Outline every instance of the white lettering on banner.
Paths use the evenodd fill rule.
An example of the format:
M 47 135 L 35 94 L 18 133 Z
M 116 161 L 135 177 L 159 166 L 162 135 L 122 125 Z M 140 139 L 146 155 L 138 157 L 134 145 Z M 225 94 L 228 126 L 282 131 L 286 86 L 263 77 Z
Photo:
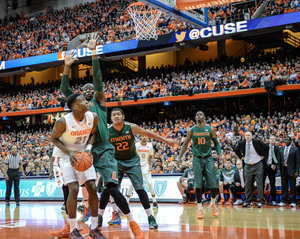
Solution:
M 198 29 L 194 29 L 190 31 L 189 36 L 191 40 L 200 39 L 210 37 L 225 35 L 229 34 L 238 33 L 246 31 L 248 31 L 247 21 L 243 21 L 239 22 L 233 23 L 228 23 L 228 24 L 210 27 L 204 28 L 200 30 Z
M 5 197 L 6 194 L 6 190 L 4 189 L 0 189 L 0 197 Z
M 46 192 L 49 197 L 54 193 L 57 187 L 57 183 L 55 182 L 49 182 L 51 181 L 47 182 L 46 188 Z
M 5 70 L 5 61 L 1 61 L 0 68 L 0 70 Z
M 44 187 L 43 182 L 39 181 L 36 185 L 32 187 L 32 191 L 30 191 L 34 193 L 34 197 L 39 197 L 41 193 L 43 193 L 45 190 L 45 185 Z

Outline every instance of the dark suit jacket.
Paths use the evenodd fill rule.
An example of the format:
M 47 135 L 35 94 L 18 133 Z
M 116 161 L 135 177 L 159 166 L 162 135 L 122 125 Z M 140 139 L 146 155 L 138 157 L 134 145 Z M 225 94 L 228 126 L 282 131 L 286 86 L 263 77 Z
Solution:
M 300 155 L 299 150 L 295 147 L 294 146 L 290 146 L 290 149 L 287 162 L 287 169 L 289 176 L 294 176 L 294 175 L 297 171 L 299 174 L 300 162 Z M 281 147 L 280 146 L 279 152 L 278 169 L 281 173 L 282 174 L 284 167 L 284 156 L 285 146 Z
M 255 150 L 259 156 L 264 156 L 264 160 L 268 154 L 269 146 L 263 143 L 259 140 L 252 139 L 253 146 Z M 238 157 L 240 158 L 245 157 L 246 151 L 246 140 L 242 140 L 244 141 L 240 141 L 237 146 L 234 150 Z
M 234 174 L 234 184 L 237 183 L 241 183 L 241 178 L 240 177 L 239 170 L 237 170 Z M 245 184 L 245 173 L 243 170 L 243 174 L 244 182 Z
M 279 160 L 279 147 L 275 145 L 274 148 L 274 152 L 278 162 Z M 267 152 L 267 157 L 266 155 L 265 162 L 267 163 L 269 156 L 269 149 Z M 272 158 L 272 165 L 277 165 L 277 163 L 275 163 L 273 157 Z

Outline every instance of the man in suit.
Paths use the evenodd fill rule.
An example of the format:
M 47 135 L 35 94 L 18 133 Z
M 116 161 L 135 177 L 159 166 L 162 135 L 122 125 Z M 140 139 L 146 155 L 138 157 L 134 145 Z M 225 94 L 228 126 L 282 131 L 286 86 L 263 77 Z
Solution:
M 298 177 L 300 165 L 300 154 L 297 148 L 291 145 L 292 141 L 291 137 L 287 136 L 285 142 L 286 146 L 280 147 L 279 151 L 278 164 L 278 175 L 281 175 L 282 195 L 282 199 L 279 205 L 280 206 L 286 206 L 286 205 L 288 198 L 288 184 L 290 181 L 290 189 L 291 207 L 296 207 L 296 178 Z
M 279 147 L 275 145 L 276 140 L 276 136 L 272 135 L 271 134 L 269 142 L 269 146 L 268 155 L 266 156 L 266 160 L 263 162 L 265 163 L 264 167 L 264 171 L 263 186 L 265 185 L 266 177 L 268 176 L 270 183 L 271 188 L 272 206 L 276 206 L 277 205 L 276 200 L 276 193 L 275 178 L 277 171 L 278 157 L 279 151 Z
M 242 204 L 242 200 L 240 196 L 236 193 L 240 192 L 244 192 L 245 190 L 245 178 L 242 161 L 241 160 L 237 160 L 236 165 L 238 170 L 234 172 L 234 181 L 232 185 L 230 185 L 229 190 L 230 190 L 232 194 L 234 199 L 236 199 L 236 200 L 233 205 L 240 205 Z
M 247 131 L 245 134 L 245 139 L 247 140 L 240 141 L 234 151 L 240 159 L 243 159 L 245 164 L 244 170 L 245 176 L 245 187 L 246 201 L 242 207 L 246 207 L 250 206 L 253 197 L 254 181 L 256 181 L 257 185 L 258 196 L 257 201 L 257 207 L 260 208 L 263 206 L 264 187 L 263 186 L 263 160 L 267 155 L 269 148 L 269 146 L 265 144 L 258 140 L 254 140 L 251 132 Z

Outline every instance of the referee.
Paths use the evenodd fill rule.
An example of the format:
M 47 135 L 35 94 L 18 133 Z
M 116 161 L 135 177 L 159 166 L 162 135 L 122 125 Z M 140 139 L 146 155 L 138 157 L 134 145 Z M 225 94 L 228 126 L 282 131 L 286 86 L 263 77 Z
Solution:
M 6 180 L 6 196 L 5 201 L 6 199 L 6 205 L 8 206 L 10 202 L 10 200 L 12 185 L 14 182 L 14 195 L 17 207 L 18 206 L 20 205 L 20 191 L 19 187 L 20 179 L 20 175 L 19 170 L 21 170 L 23 177 L 26 178 L 21 162 L 22 162 L 22 157 L 17 152 L 17 147 L 12 145 L 11 152 L 5 159 L 4 171 Z

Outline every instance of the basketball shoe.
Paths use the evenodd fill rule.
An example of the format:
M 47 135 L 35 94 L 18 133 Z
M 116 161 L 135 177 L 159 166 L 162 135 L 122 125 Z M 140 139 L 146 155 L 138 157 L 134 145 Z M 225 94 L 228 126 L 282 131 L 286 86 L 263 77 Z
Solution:
M 113 225 L 117 225 L 121 224 L 122 220 L 121 222 L 121 218 L 119 212 L 115 211 L 114 210 L 112 214 L 112 218 L 109 222 L 108 220 L 108 224 Z

